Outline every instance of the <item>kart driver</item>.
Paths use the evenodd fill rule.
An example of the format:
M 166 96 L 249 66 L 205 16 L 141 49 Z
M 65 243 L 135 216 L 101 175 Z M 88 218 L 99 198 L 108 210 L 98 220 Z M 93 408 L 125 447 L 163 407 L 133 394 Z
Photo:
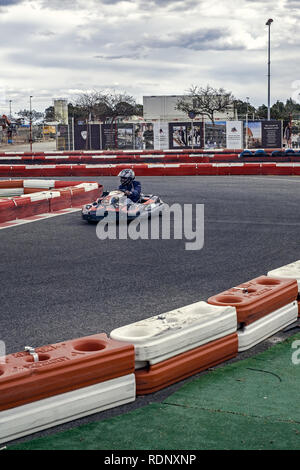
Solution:
M 135 174 L 133 170 L 129 169 L 123 169 L 119 174 L 121 185 L 119 186 L 119 190 L 123 191 L 127 197 L 129 199 L 134 203 L 138 201 L 140 197 L 141 193 L 141 183 L 137 181 L 135 181 Z

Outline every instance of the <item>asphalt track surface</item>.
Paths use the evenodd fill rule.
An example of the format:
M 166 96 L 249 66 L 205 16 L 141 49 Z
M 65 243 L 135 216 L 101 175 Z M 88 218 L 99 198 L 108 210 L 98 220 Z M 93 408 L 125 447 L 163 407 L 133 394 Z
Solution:
M 288 177 L 203 176 L 199 177 L 141 177 L 143 192 L 157 194 L 168 204 L 205 204 L 205 238 L 203 250 L 185 251 L 185 240 L 99 240 L 96 235 L 96 226 L 83 222 L 79 212 L 11 228 L 0 231 L 1 273 L 1 293 L 0 340 L 5 341 L 7 354 L 23 350 L 28 345 L 35 347 L 103 332 L 108 334 L 115 328 L 201 300 L 266 273 L 270 270 L 300 259 L 299 235 L 300 231 L 300 178 Z M 163 400 L 191 378 L 151 395 L 138 398 L 134 403 L 100 413 L 38 433 L 37 437 L 73 427 L 80 424 L 118 415 L 152 402 Z M 281 334 L 238 356 L 237 361 L 265 349 L 282 337 L 298 332 L 298 328 Z M 77 180 L 100 181 L 106 189 L 114 189 L 118 182 L 115 177 L 77 178 Z

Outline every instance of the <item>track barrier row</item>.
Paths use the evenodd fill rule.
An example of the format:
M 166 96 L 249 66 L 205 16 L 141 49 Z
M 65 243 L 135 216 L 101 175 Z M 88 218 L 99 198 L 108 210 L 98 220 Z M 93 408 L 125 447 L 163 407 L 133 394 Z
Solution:
M 224 155 L 229 154 L 244 155 L 260 155 L 265 154 L 269 155 L 273 154 L 280 155 L 290 155 L 299 153 L 299 149 L 281 148 L 255 149 L 209 149 L 204 149 L 199 147 L 197 148 L 154 149 L 145 149 L 141 150 L 135 149 L 129 149 L 121 150 L 123 149 L 105 150 L 64 150 L 60 151 L 56 150 L 48 151 L 31 151 L 27 152 L 9 151 L 0 152 L 0 157 L 13 156 L 22 156 L 27 157 L 44 156 L 48 157 L 55 156 L 79 156 L 84 155 L 91 156 L 104 155 L 102 156 L 126 155 L 133 156 L 154 155 L 191 154 L 202 154 L 209 155 L 213 154 Z
M 28 218 L 40 214 L 55 212 L 66 208 L 77 207 L 96 199 L 101 196 L 103 190 L 103 186 L 95 182 L 88 183 L 86 182 L 72 182 L 49 180 L 12 180 L 10 181 L 0 181 L 0 223 L 8 222 L 14 220 Z
M 265 175 L 269 176 L 274 175 L 282 176 L 286 175 L 295 176 L 300 176 L 300 163 L 201 163 L 171 164 L 150 163 L 146 164 L 120 164 L 70 165 L 0 165 L 0 177 L 55 177 L 60 176 L 64 177 L 79 176 L 117 176 L 122 169 L 127 168 L 133 169 L 137 176 L 192 176 L 245 175 Z
M 8 155 L 0 157 L 0 163 L 4 165 L 9 165 L 22 164 L 26 165 L 43 164 L 65 165 L 76 164 L 123 164 L 121 163 L 132 164 L 151 163 L 151 162 L 168 164 L 169 163 L 223 163 L 221 162 L 236 163 L 240 162 L 255 163 L 270 162 L 277 163 L 300 162 L 300 153 L 296 153 L 288 155 L 266 154 L 255 155 L 251 156 L 247 155 L 242 156 L 237 153 L 172 153 L 170 154 L 140 154 L 136 155 L 124 154 L 114 154 L 86 155 L 82 154 L 74 155 L 54 155 L 50 156 L 40 155 Z
M 115 329 L 108 336 L 103 333 L 37 348 L 25 347 L 23 351 L 5 356 L 0 364 L 0 443 L 6 442 L 44 429 L 107 409 L 134 401 L 136 396 L 150 394 L 193 375 L 227 361 L 297 321 L 300 286 L 300 261 L 270 271 L 266 274 L 210 298 L 206 302 L 202 301 Z
M 0 441 L 4 442 L 79 417 L 135 400 L 135 396 L 152 393 L 199 372 L 236 356 L 238 352 L 249 348 L 297 320 L 298 314 L 297 300 L 300 288 L 300 260 L 286 267 L 278 268 L 275 272 L 285 273 L 284 278 L 273 277 L 274 271 L 211 298 L 206 302 L 200 302 L 113 330 L 109 338 L 104 334 L 96 335 L 35 349 L 29 348 L 25 351 L 7 356 L 0 369 L 0 424 L 6 424 L 5 431 L 0 434 Z M 239 310 L 236 304 L 242 304 Z

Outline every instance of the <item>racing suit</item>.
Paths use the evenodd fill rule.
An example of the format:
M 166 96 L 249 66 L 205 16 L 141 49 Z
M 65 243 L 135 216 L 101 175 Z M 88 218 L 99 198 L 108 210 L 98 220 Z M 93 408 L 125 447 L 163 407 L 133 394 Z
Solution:
M 119 186 L 119 190 L 124 191 L 130 191 L 131 194 L 127 196 L 131 201 L 135 203 L 136 202 L 139 200 L 141 193 L 141 183 L 135 180 L 130 183 L 125 185 L 126 184 L 122 184 Z

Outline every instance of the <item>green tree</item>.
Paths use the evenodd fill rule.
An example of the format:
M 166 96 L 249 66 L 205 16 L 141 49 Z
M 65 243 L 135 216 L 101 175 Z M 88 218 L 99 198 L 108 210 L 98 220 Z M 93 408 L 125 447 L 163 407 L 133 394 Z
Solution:
M 257 108 L 256 114 L 256 118 L 261 119 L 267 119 L 268 114 L 268 110 L 267 106 L 263 104 Z
M 246 101 L 243 101 L 239 99 L 238 99 L 234 101 L 234 106 L 236 110 L 237 114 L 240 119 L 245 119 L 248 110 L 248 114 L 252 114 L 252 115 L 256 113 L 256 108 L 252 105 Z
M 55 121 L 55 113 L 54 106 L 49 106 L 49 107 L 45 109 L 45 121 Z
M 30 121 L 30 118 L 34 121 L 38 120 L 44 117 L 44 113 L 35 110 L 33 109 L 30 113 L 30 110 L 24 109 L 25 110 L 20 110 L 17 114 L 21 119 L 25 119 L 29 121 Z

